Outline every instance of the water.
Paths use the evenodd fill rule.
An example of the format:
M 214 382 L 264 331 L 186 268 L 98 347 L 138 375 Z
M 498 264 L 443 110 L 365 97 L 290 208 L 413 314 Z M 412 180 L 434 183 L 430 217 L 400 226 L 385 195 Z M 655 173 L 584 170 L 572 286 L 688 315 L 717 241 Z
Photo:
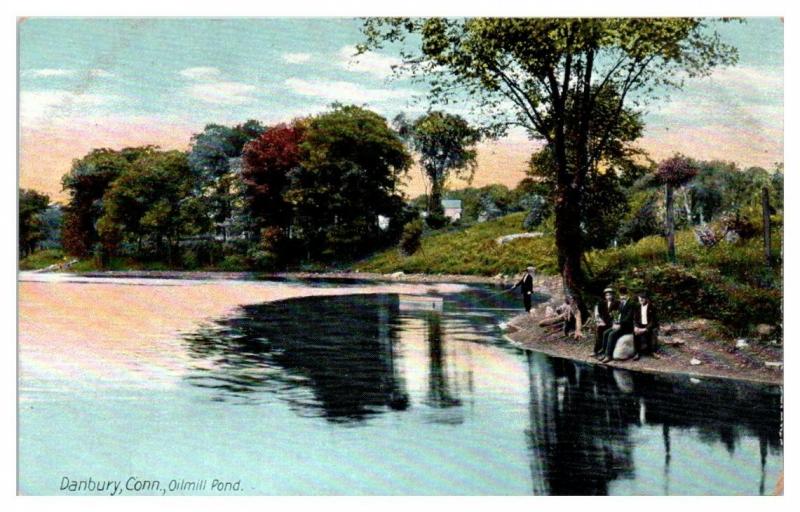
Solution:
M 445 295 L 443 313 L 407 309 L 395 294 L 310 297 L 248 305 L 176 335 L 169 346 L 124 372 L 72 372 L 42 366 L 42 354 L 28 356 L 21 341 L 19 481 L 22 494 L 107 494 L 96 491 L 68 492 L 69 481 L 119 481 L 123 494 L 460 494 L 477 495 L 574 494 L 770 494 L 783 467 L 780 388 L 721 380 L 639 374 L 576 363 L 516 349 L 505 342 L 496 324 L 515 314 L 516 303 L 488 289 L 473 287 Z M 93 355 L 112 367 L 121 355 L 104 344 Z M 222 491 L 208 488 L 214 482 L 230 482 Z

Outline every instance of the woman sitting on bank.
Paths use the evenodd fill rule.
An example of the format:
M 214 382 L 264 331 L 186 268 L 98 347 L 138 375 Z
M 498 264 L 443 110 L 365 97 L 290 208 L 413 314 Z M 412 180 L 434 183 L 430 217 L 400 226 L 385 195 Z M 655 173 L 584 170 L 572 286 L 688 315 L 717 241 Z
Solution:
M 583 337 L 582 329 L 583 323 L 583 315 L 577 302 L 572 296 L 568 295 L 565 298 L 564 303 L 555 309 L 555 314 L 547 317 L 539 322 L 539 326 L 543 327 L 563 324 L 563 331 L 565 336 L 569 336 L 574 331 L 573 338 L 579 339 Z

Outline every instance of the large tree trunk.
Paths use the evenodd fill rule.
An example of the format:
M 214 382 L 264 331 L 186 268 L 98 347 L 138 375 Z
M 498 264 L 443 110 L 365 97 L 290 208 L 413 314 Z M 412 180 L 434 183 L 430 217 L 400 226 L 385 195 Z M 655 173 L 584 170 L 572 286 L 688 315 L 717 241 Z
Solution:
M 583 297 L 584 277 L 581 264 L 582 256 L 582 234 L 580 224 L 580 207 L 578 194 L 569 187 L 558 187 L 555 200 L 555 238 L 559 268 L 561 272 L 565 294 L 570 294 L 580 301 Z
M 443 184 L 441 179 L 433 178 L 431 185 L 431 194 L 429 198 L 429 206 L 428 204 L 429 215 L 438 215 L 440 216 L 444 214 L 444 210 L 442 206 Z
M 666 224 L 668 248 L 668 260 L 674 262 L 676 258 L 675 249 L 674 217 L 673 206 L 673 188 L 671 184 L 668 183 L 665 185 L 666 189 Z

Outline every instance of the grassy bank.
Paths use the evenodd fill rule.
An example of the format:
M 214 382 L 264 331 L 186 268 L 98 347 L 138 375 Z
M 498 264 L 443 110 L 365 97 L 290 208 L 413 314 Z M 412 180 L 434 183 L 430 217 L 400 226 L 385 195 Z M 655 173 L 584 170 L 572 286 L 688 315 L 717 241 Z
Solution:
M 699 317 L 715 320 L 712 328 L 721 336 L 729 337 L 752 334 L 757 324 L 767 324 L 780 327 L 782 315 L 782 226 L 780 218 L 775 218 L 772 233 L 773 261 L 768 265 L 765 261 L 761 238 L 757 237 L 733 243 L 721 242 L 713 247 L 704 247 L 696 239 L 693 230 L 678 231 L 676 239 L 677 260 L 674 264 L 668 261 L 664 237 L 652 236 L 622 247 L 591 251 L 586 254 L 585 265 L 591 293 L 599 296 L 604 286 L 625 284 L 634 289 L 643 288 L 648 290 L 658 304 L 663 317 L 670 320 Z M 468 274 L 477 275 L 516 274 L 528 264 L 534 264 L 541 274 L 557 275 L 556 256 L 553 235 L 547 232 L 540 238 L 520 239 L 500 245 L 495 242 L 496 237 L 521 232 L 523 214 L 513 214 L 496 220 L 449 232 L 434 232 L 422 238 L 422 248 L 410 256 L 404 257 L 394 248 L 353 265 L 358 270 L 387 273 L 397 271 L 420 273 Z
M 531 263 L 546 274 L 557 274 L 555 245 L 552 236 L 547 234 L 539 238 L 518 239 L 499 246 L 494 240 L 499 237 L 520 232 L 525 213 L 514 213 L 498 219 L 474 225 L 466 228 L 428 234 L 422 238 L 420 250 L 407 257 L 402 256 L 394 247 L 353 265 L 358 270 L 385 273 L 399 271 L 410 273 L 432 273 L 478 275 L 515 274 Z

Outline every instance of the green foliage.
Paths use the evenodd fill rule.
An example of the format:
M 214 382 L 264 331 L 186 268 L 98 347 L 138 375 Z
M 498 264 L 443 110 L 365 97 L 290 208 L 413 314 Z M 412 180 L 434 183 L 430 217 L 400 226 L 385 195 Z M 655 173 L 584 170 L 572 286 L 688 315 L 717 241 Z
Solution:
M 774 261 L 770 267 L 764 263 L 763 246 L 759 237 L 733 244 L 724 242 L 709 248 L 702 246 L 690 230 L 676 232 L 676 245 L 680 256 L 678 265 L 667 262 L 666 243 L 662 237 L 646 237 L 633 244 L 614 249 L 589 252 L 587 258 L 592 272 L 591 291 L 599 295 L 604 287 L 611 283 L 626 284 L 631 288 L 647 288 L 667 320 L 691 316 L 698 316 L 720 321 L 733 333 L 745 333 L 758 323 L 780 324 L 781 318 L 781 302 L 782 292 L 781 261 Z M 774 253 L 780 253 L 782 229 L 777 218 L 773 226 L 772 240 Z
M 21 257 L 32 253 L 46 236 L 46 227 L 43 222 L 42 217 L 48 207 L 50 200 L 49 196 L 38 192 L 34 190 L 24 189 L 19 189 L 19 249 Z
M 66 261 L 66 258 L 62 250 L 58 249 L 46 249 L 33 252 L 24 257 L 19 260 L 19 270 L 35 270 L 44 268 L 57 263 L 62 263 Z
M 193 181 L 186 154 L 178 151 L 152 151 L 133 162 L 120 176 L 115 179 L 103 198 L 103 214 L 98 221 L 97 226 L 101 241 L 106 250 L 113 253 L 126 236 L 138 241 L 144 238 L 151 240 L 156 247 L 156 255 L 171 257 L 173 245 L 178 241 L 187 224 L 186 220 L 181 214 L 181 205 L 192 189 Z
M 423 224 L 420 219 L 415 219 L 405 225 L 400 240 L 399 247 L 404 256 L 408 256 L 412 255 L 419 249 L 421 245 L 420 241 L 423 233 Z
M 476 166 L 477 151 L 475 145 L 480 139 L 480 132 L 472 127 L 460 116 L 434 110 L 418 118 L 412 122 L 408 122 L 402 114 L 396 117 L 395 123 L 401 136 L 410 142 L 411 146 L 419 155 L 419 162 L 426 174 L 431 186 L 431 192 L 427 208 L 430 225 L 435 228 L 443 214 L 443 209 L 441 203 L 444 186 L 449 174 L 452 172 L 470 182 Z
M 74 160 L 70 172 L 63 176 L 62 181 L 63 188 L 69 193 L 69 200 L 64 209 L 64 217 L 62 233 L 62 242 L 65 249 L 70 255 L 83 256 L 89 255 L 100 238 L 96 228 L 97 221 L 103 213 L 103 197 L 110 184 L 130 167 L 132 162 L 156 150 L 152 145 L 136 148 L 126 148 L 119 151 L 108 149 L 95 149 L 82 158 Z
M 644 190 L 633 193 L 630 198 L 630 208 L 624 217 L 620 225 L 617 235 L 619 243 L 625 244 L 635 242 L 645 237 L 662 234 L 664 228 L 663 223 L 659 217 L 657 211 L 657 195 L 651 191 Z
M 294 226 L 301 239 L 306 253 L 316 258 L 346 260 L 386 242 L 386 235 L 378 226 L 378 214 L 396 220 L 403 214 L 404 204 L 398 188 L 400 179 L 410 166 L 411 158 L 401 139 L 378 114 L 359 107 L 337 105 L 329 112 L 321 114 L 309 120 L 300 148 L 301 158 L 300 166 L 293 172 L 286 196 L 287 201 L 293 205 Z
M 225 257 L 220 263 L 217 268 L 222 271 L 241 271 L 248 268 L 248 263 L 245 257 L 241 255 L 236 254 L 232 254 Z
M 523 228 L 529 231 L 540 225 L 544 220 L 548 213 L 548 206 L 545 199 L 540 195 L 534 194 L 527 197 L 525 203 L 524 203 L 528 212 L 523 222 Z
M 551 175 L 559 267 L 570 288 L 578 292 L 583 288 L 582 253 L 585 247 L 602 247 L 618 229 L 612 221 L 620 218 L 612 214 L 590 227 L 586 224 L 606 210 L 592 210 L 601 189 L 609 195 L 607 205 L 614 209 L 620 204 L 613 181 L 601 179 L 603 166 L 631 155 L 630 143 L 642 136 L 641 104 L 656 95 L 655 90 L 681 86 L 683 76 L 707 75 L 717 66 L 736 62 L 736 49 L 725 44 L 704 18 L 368 18 L 363 25 L 365 39 L 359 48 L 360 52 L 391 45 L 404 59 L 400 67 L 431 84 L 429 96 L 434 103 L 451 101 L 457 92 L 481 114 L 475 117 L 486 120 L 481 128 L 492 135 L 505 134 L 510 126 L 524 127 L 532 138 L 543 140 L 553 164 L 544 166 Z
M 556 273 L 555 254 L 552 237 L 522 239 L 501 245 L 494 242 L 497 237 L 520 232 L 520 226 L 526 214 L 519 212 L 494 220 L 459 229 L 453 229 L 443 232 L 432 232 L 423 236 L 421 242 L 421 249 L 410 256 L 403 256 L 396 250 L 387 250 L 352 265 L 364 271 L 391 272 L 399 270 L 406 272 L 438 273 L 479 275 L 514 274 L 532 263 L 544 273 Z

